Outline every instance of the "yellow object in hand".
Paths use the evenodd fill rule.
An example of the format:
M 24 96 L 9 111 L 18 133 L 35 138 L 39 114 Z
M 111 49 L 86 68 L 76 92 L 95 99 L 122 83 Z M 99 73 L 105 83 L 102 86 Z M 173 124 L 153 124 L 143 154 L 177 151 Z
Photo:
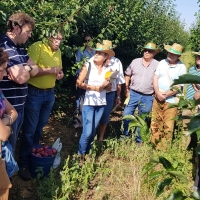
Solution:
M 107 71 L 105 75 L 105 79 L 111 78 L 109 77 L 111 76 L 113 72 L 111 71 Z

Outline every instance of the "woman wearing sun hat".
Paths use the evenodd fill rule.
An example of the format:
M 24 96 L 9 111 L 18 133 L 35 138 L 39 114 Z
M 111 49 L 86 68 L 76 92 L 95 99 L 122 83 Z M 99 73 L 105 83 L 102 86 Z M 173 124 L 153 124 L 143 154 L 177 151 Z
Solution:
M 82 89 L 86 90 L 82 111 L 83 128 L 82 133 L 79 144 L 78 154 L 83 155 L 88 154 L 91 147 L 91 144 L 94 140 L 96 128 L 99 122 L 104 111 L 104 108 L 106 104 L 106 90 L 111 90 L 111 85 L 109 81 L 105 80 L 105 75 L 107 71 L 106 64 L 107 59 L 111 56 L 115 55 L 114 51 L 108 45 L 97 43 L 95 51 L 96 51 L 95 55 L 83 66 L 79 76 L 76 83 L 76 86 Z
M 183 48 L 180 44 L 174 43 L 172 46 L 168 45 L 163 46 L 168 53 L 167 58 L 159 62 L 159 64 L 154 76 L 153 84 L 155 92 L 155 98 L 153 103 L 152 112 L 152 120 L 151 125 L 152 137 L 152 141 L 157 148 L 165 148 L 167 144 L 166 143 L 170 143 L 172 139 L 173 132 L 174 126 L 174 122 L 173 118 L 177 115 L 177 108 L 172 108 L 168 109 L 169 103 L 175 103 L 175 96 L 178 92 L 175 90 L 169 90 L 174 80 L 180 78 L 178 77 L 186 73 L 186 67 L 179 59 L 179 58 L 183 52 Z M 175 85 L 180 88 L 183 85 Z

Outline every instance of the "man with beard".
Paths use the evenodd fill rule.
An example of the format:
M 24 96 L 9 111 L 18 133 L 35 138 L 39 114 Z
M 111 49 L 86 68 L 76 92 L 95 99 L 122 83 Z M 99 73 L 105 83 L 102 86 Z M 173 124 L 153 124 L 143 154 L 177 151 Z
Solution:
M 20 177 L 24 180 L 30 180 L 31 176 L 29 168 L 29 152 L 33 146 L 38 146 L 42 135 L 43 128 L 47 124 L 49 116 L 55 101 L 54 88 L 56 80 L 61 80 L 64 75 L 62 69 L 61 51 L 60 51 L 59 47 L 63 38 L 61 33 L 59 30 L 56 35 L 48 38 L 45 42 L 41 41 L 35 43 L 31 45 L 28 51 L 29 56 L 35 61 L 39 67 L 39 71 L 37 75 L 28 81 L 28 94 L 25 106 L 25 110 L 23 128 L 19 154 L 19 173 Z

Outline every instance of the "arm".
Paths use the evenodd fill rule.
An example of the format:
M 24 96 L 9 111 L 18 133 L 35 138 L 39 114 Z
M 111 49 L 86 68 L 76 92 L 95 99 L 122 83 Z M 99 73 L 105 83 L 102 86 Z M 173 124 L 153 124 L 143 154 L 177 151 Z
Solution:
M 117 92 L 116 103 L 117 105 L 121 104 L 121 86 L 119 83 L 117 86 Z
M 15 121 L 18 115 L 17 112 L 13 106 L 8 102 L 6 98 L 5 99 L 5 104 L 6 108 L 5 113 L 7 114 L 3 116 L 6 116 L 2 119 L 0 119 L 0 140 L 2 141 L 6 141 L 11 133 L 12 131 L 12 129 L 10 125 Z
M 164 92 L 159 91 L 158 82 L 158 76 L 159 75 L 155 74 L 153 80 L 153 85 L 156 96 L 157 97 L 159 101 L 164 101 L 166 98 L 166 93 Z
M 9 126 L 17 119 L 18 115 L 17 111 L 15 109 L 9 102 L 5 97 L 4 101 L 5 99 L 5 106 L 6 108 L 4 117 L 3 115 L 4 119 L 3 117 L 2 122 L 5 126 Z
M 84 82 L 85 79 L 87 74 L 87 69 L 85 65 L 82 68 L 80 73 L 76 82 L 76 87 L 78 87 L 85 90 L 91 90 L 100 92 L 107 87 L 109 86 L 107 85 L 110 85 L 109 81 L 104 80 L 106 81 L 100 86 L 89 85 L 85 83 Z
M 130 92 L 129 86 L 130 82 L 130 76 L 126 75 L 125 76 L 125 91 L 124 92 L 126 93 L 124 93 L 127 98 L 129 92 Z
M 199 91 L 194 83 L 193 85 L 192 83 L 192 87 L 193 87 L 195 91 Z

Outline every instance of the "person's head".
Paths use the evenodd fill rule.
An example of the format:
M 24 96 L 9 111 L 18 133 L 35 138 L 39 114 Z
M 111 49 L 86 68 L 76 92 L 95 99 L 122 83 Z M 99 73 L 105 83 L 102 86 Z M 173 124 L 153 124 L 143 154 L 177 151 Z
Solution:
M 49 37 L 50 45 L 50 46 L 52 50 L 53 51 L 57 51 L 58 50 L 61 43 L 63 39 L 62 33 L 59 31 L 58 30 L 57 34 L 56 34 L 53 36 Z
M 160 52 L 160 50 L 156 48 L 156 44 L 152 43 L 153 42 L 148 42 L 143 48 L 143 58 L 146 59 L 151 60 L 156 54 Z
M 86 34 L 84 37 L 84 42 L 86 47 L 89 47 L 90 45 L 90 41 L 92 40 L 92 36 L 90 34 Z
M 200 66 L 200 50 L 197 52 L 193 52 L 191 53 L 195 54 L 196 65 L 199 66 Z
M 114 56 L 115 54 L 113 50 L 109 48 L 111 47 L 108 45 L 97 43 L 96 46 L 94 58 L 94 62 L 102 63 L 102 64 L 110 57 Z
M 7 63 L 9 60 L 8 54 L 6 52 L 5 53 L 1 47 L 0 50 L 0 82 L 2 80 L 4 76 L 7 76 L 6 67 L 7 67 Z
M 14 42 L 16 44 L 22 44 L 26 43 L 26 42 L 31 36 L 31 31 L 34 29 L 35 23 L 34 19 L 27 14 L 26 14 L 22 12 L 18 12 L 13 14 L 9 17 L 9 18 L 7 22 L 7 34 L 12 37 L 11 38 Z
M 164 45 L 165 51 L 166 49 L 168 53 L 167 56 L 167 60 L 168 60 L 170 64 L 176 64 L 179 60 L 179 58 L 183 52 L 183 48 L 180 44 L 174 43 L 172 46 L 168 45 Z

